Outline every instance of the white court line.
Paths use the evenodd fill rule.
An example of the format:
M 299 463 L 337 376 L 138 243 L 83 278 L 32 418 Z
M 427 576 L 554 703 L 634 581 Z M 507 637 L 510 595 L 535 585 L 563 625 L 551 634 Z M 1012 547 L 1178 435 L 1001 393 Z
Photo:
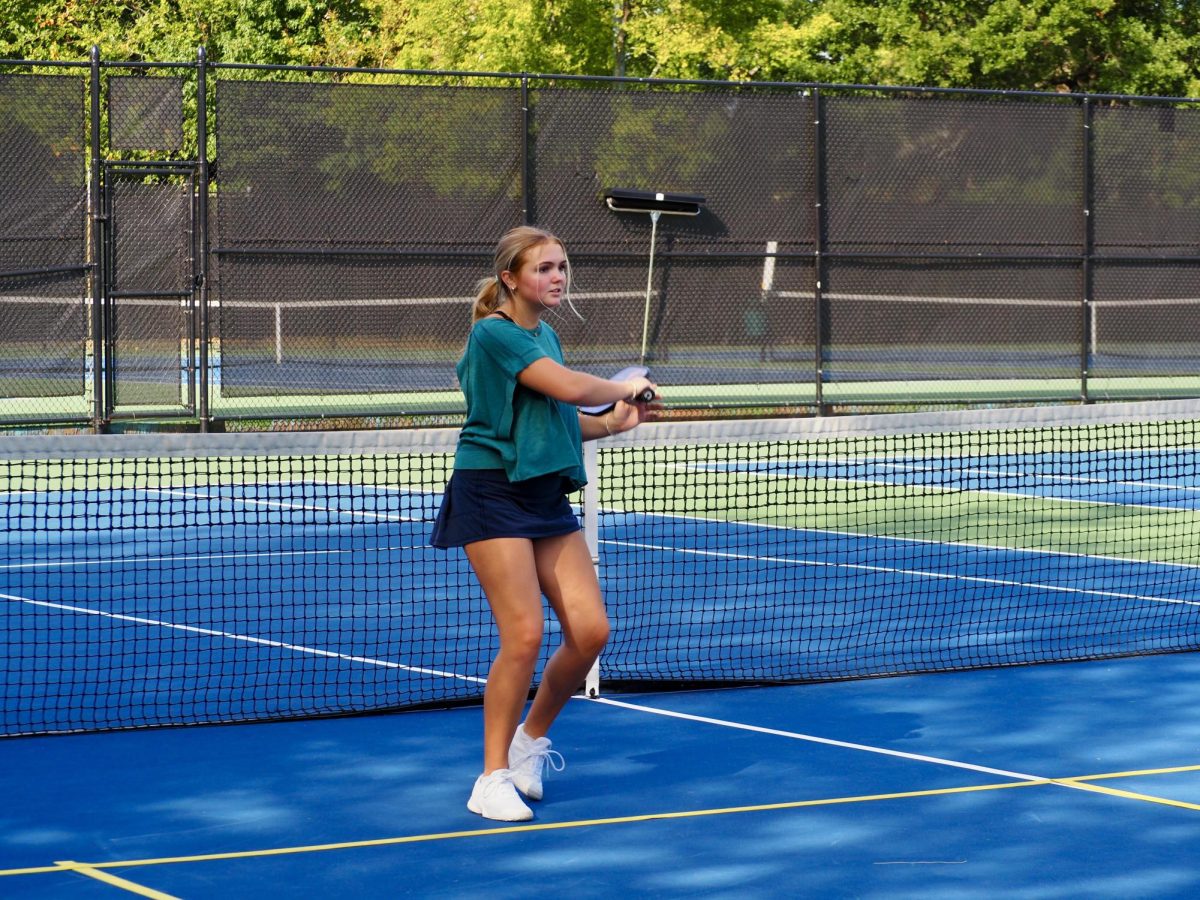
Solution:
M 748 553 L 744 554 L 619 540 L 601 539 L 599 544 L 688 555 L 813 567 L 907 575 L 914 577 L 978 583 L 1103 597 L 1109 599 L 1128 599 L 1200 607 L 1199 601 L 1031 582 L 865 564 L 842 563 Z M 424 549 L 424 545 L 401 545 L 384 547 L 246 552 L 211 554 L 118 557 L 105 559 L 53 560 L 0 565 L 0 571 L 102 567 L 156 563 L 174 563 L 344 555 L 362 553 L 399 552 Z M 1110 560 L 1136 564 L 1193 567 L 1182 564 L 1162 563 L 1117 557 Z M 833 531 L 827 533 L 885 540 L 914 540 Z M 768 527 L 752 523 L 728 523 L 749 528 Z M 981 549 L 1008 550 L 1012 548 L 966 545 Z M 1054 555 L 1087 556 L 1083 554 L 1065 554 L 1055 551 L 1045 551 Z M 944 543 L 922 539 L 921 543 Z
M 742 464 L 734 463 L 726 467 L 721 464 L 706 464 L 699 467 L 702 471 L 718 471 L 736 474 L 766 474 L 771 477 L 807 477 L 824 478 L 818 470 L 815 475 L 806 472 L 799 476 L 786 472 L 774 472 L 769 470 L 779 464 L 809 464 L 843 466 L 869 466 L 907 472 L 929 472 L 979 475 L 1037 482 L 1063 482 L 1071 484 L 1104 485 L 1153 489 L 1167 491 L 1200 492 L 1200 487 L 1164 482 L 1125 480 L 1113 480 L 1073 475 L 1063 475 L 1024 470 L 996 469 L 979 467 L 963 468 L 948 468 L 944 465 L 921 464 L 916 461 L 899 462 L 879 457 L 857 457 L 833 458 L 814 459 L 798 458 L 770 461 L 764 464 L 768 471 L 759 473 L 747 468 L 739 468 Z M 877 482 L 870 478 L 863 478 L 865 483 L 879 483 L 891 486 L 925 487 L 933 485 L 886 481 Z M 952 482 L 950 486 L 962 489 L 963 485 Z M 1045 497 L 1050 500 L 1075 498 Z
M 1015 778 L 1032 785 L 1048 785 L 1127 799 L 1132 799 L 1191 809 L 1200 808 L 1195 805 L 1159 797 L 1112 789 L 1089 783 L 1090 778 L 1103 776 L 1081 776 L 1058 778 L 1031 775 L 949 759 L 832 739 L 667 710 L 600 697 L 585 697 L 581 695 L 576 699 L 657 715 L 721 727 L 775 736 L 845 749 L 1005 777 Z
M 387 660 L 369 657 L 356 656 L 295 644 L 217 630 L 179 624 L 143 617 L 108 612 L 65 603 L 42 601 L 10 594 L 0 593 L 0 599 L 9 600 L 40 607 L 84 614 L 114 620 L 227 639 L 233 641 L 283 649 L 316 656 L 407 671 L 419 674 L 431 675 L 482 684 L 486 683 L 486 678 L 469 676 L 433 669 L 411 666 Z
M 580 699 L 594 703 L 715 726 L 786 738 L 800 741 L 930 764 L 1015 779 L 1036 784 L 1044 784 L 1092 793 L 1097 792 L 1096 786 L 1067 779 L 1058 779 L 1046 776 L 1038 776 L 944 758 L 804 734 L 657 708 L 599 697 L 575 696 Z
M 766 562 L 817 568 L 842 569 L 904 575 L 915 577 L 1023 588 L 1102 597 L 1108 599 L 1129 599 L 1171 604 L 1200 607 L 1200 601 L 1128 593 L 996 578 L 864 564 L 842 563 L 787 557 L 752 554 L 743 554 L 624 541 L 603 540 L 599 543 L 653 551 L 725 559 Z
M 0 564 L 0 571 L 31 569 L 65 569 L 96 566 L 116 566 L 132 564 L 201 562 L 229 560 L 269 559 L 403 551 L 418 549 L 424 549 L 424 545 L 334 549 L 286 550 L 226 553 L 150 556 L 134 556 L 73 560 L 52 560 L 24 563 Z
M 118 565 L 157 562 L 187 562 L 265 558 L 269 559 L 316 555 L 331 555 L 360 552 L 387 552 L 416 549 L 415 545 L 377 548 L 300 550 L 302 551 L 266 551 L 194 555 L 138 556 L 101 559 L 63 560 L 9 564 L 0 564 L 0 571 L 30 569 L 85 567 L 99 565 Z M 144 493 L 174 497 L 227 502 L 232 505 L 252 506 L 328 513 L 333 516 L 400 522 L 424 522 L 425 517 L 373 512 L 369 510 L 349 510 L 327 506 L 293 503 L 277 500 L 262 500 L 188 491 L 181 488 L 143 489 Z M 424 495 L 430 492 L 401 489 L 406 493 Z M 301 482 L 305 484 L 329 485 L 327 482 Z M 205 527 L 222 529 L 222 523 Z M 295 482 L 274 482 L 270 484 L 294 484 Z
M 211 501 L 221 504 L 316 512 L 386 521 L 412 522 L 425 520 L 423 516 L 367 510 L 348 509 L 329 505 L 297 503 L 288 501 L 235 496 L 219 492 L 233 488 L 301 486 L 316 486 L 335 489 L 347 486 L 339 482 L 309 481 L 285 481 L 281 482 L 250 482 L 214 486 L 215 491 L 206 492 L 181 487 L 143 488 L 136 490 L 128 501 L 119 498 L 108 503 L 119 507 L 125 503 L 136 504 L 140 497 L 160 496 Z M 389 496 L 395 493 L 425 497 L 440 496 L 439 492 L 400 487 L 396 488 L 376 487 L 370 496 Z M 40 496 L 46 492 L 33 490 L 1 492 L 0 497 Z
M 1006 498 L 1032 499 L 1047 503 L 1071 504 L 1093 506 L 1113 506 L 1130 509 L 1140 509 L 1164 512 L 1185 512 L 1194 511 L 1191 507 L 1148 503 L 1130 503 L 1117 500 L 1110 500 L 1049 496 L 1031 490 L 1004 490 L 979 487 L 966 487 L 961 484 L 949 483 L 939 484 L 892 481 L 881 478 L 858 477 L 812 474 L 796 475 L 785 472 L 769 472 L 733 469 L 712 464 L 697 467 L 679 464 L 671 467 L 689 471 L 700 471 L 721 475 L 737 475 L 767 479 L 798 479 L 805 478 L 839 484 L 862 485 L 903 489 L 916 492 L 966 494 Z M 1172 490 L 1184 490 L 1177 486 L 1172 486 Z
M 334 506 L 297 503 L 280 500 L 262 500 L 254 498 L 227 496 L 219 494 L 203 493 L 180 489 L 146 489 L 146 493 L 189 499 L 211 500 L 246 506 L 329 513 L 331 515 L 343 515 L 353 518 L 362 518 L 386 521 L 423 521 L 420 517 L 408 516 L 395 513 L 380 513 L 367 510 L 344 509 Z
M 942 758 L 843 741 L 795 732 L 786 731 L 656 708 L 603 697 L 587 697 L 575 694 L 576 699 L 657 715 L 721 727 L 781 737 L 813 743 L 963 769 L 988 774 L 1033 781 L 1045 781 L 1047 778 Z
M 1106 561 L 1139 565 L 1189 569 L 1200 568 L 1198 564 L 1086 553 L 1045 548 L 1011 546 L 964 541 L 953 541 L 852 531 L 788 524 L 780 524 L 708 517 L 683 514 L 634 511 L 604 507 L 599 511 L 606 516 L 637 517 L 643 519 L 660 519 L 702 523 L 749 529 L 761 529 L 856 538 L 885 542 L 931 545 L 1018 554 L 1029 554 Z

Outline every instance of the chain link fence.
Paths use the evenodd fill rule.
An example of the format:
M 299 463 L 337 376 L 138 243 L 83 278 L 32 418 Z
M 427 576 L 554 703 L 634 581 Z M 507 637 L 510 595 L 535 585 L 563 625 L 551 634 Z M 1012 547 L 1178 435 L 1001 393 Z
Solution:
M 1200 396 L 1200 100 L 930 90 L 364 71 L 206 64 L 202 53 L 189 65 L 92 62 L 46 74 L 36 63 L 0 64 L 0 424 L 76 421 L 101 429 L 128 417 L 254 424 L 286 418 L 454 416 L 462 409 L 453 368 L 465 340 L 475 282 L 487 274 L 497 236 L 514 224 L 535 223 L 563 237 L 572 259 L 572 305 L 552 315 L 572 364 L 603 375 L 634 361 L 650 364 L 673 407 L 722 413 Z M 695 216 L 614 211 L 604 200 L 614 188 L 702 196 Z

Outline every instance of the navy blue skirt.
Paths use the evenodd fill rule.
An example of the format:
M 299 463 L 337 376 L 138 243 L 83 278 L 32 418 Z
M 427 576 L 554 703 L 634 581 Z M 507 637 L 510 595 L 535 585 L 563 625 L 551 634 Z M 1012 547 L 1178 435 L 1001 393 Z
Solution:
M 446 487 L 442 502 L 430 539 L 431 546 L 442 548 L 455 547 L 486 539 L 502 537 L 542 538 L 565 534 L 580 530 L 580 523 L 566 496 L 564 479 L 559 475 L 548 475 L 511 483 L 502 469 L 464 469 L 454 471 Z

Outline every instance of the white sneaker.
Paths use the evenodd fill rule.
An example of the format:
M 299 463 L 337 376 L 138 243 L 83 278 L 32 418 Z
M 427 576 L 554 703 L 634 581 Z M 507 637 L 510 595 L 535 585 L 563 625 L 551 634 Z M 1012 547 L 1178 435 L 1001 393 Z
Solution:
M 551 742 L 547 737 L 531 738 L 525 733 L 523 724 L 517 728 L 509 750 L 509 767 L 513 783 L 518 790 L 531 800 L 540 800 L 543 796 L 543 776 L 547 768 L 560 772 L 565 769 L 565 762 L 561 754 L 551 749 Z
M 486 818 L 501 821 L 521 821 L 533 819 L 533 812 L 519 797 L 513 784 L 512 772 L 507 769 L 498 769 L 489 774 L 480 775 L 475 783 L 466 807 L 471 811 Z

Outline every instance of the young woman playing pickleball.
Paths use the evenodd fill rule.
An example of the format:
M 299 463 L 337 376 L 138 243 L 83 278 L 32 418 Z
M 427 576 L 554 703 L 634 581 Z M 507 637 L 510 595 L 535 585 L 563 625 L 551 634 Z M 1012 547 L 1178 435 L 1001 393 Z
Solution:
M 499 633 L 500 648 L 492 664 L 484 693 L 484 767 L 471 792 L 468 809 L 489 819 L 517 822 L 533 816 L 523 799 L 541 800 L 544 767 L 562 768 L 561 758 L 546 735 L 559 712 L 583 681 L 607 639 L 609 625 L 592 560 L 566 495 L 585 484 L 581 442 L 625 431 L 659 416 L 660 403 L 637 398 L 654 396 L 655 385 L 644 377 L 615 382 L 564 367 L 559 338 L 542 316 L 565 302 L 571 274 L 563 242 L 548 232 L 520 226 L 502 236 L 495 253 L 495 275 L 481 282 L 465 352 L 456 369 L 468 410 L 431 543 L 440 548 L 462 546 L 489 602 Z M 544 638 L 541 595 L 545 594 L 561 625 L 562 641 L 548 662 L 524 723 L 519 725 Z M 582 415 L 577 407 L 614 404 L 604 416 Z

